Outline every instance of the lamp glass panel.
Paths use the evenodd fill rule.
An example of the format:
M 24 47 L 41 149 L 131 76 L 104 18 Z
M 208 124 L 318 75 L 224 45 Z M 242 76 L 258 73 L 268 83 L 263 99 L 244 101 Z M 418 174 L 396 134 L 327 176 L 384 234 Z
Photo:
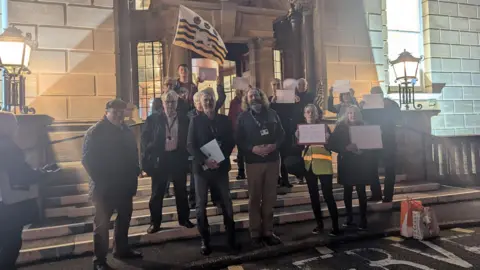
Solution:
M 390 60 L 394 60 L 398 58 L 399 54 L 406 50 L 416 57 L 422 56 L 422 49 L 423 45 L 422 37 L 420 33 L 411 33 L 390 31 L 388 33 L 388 48 L 389 54 L 388 56 Z M 395 82 L 395 74 L 393 69 L 390 65 L 389 70 L 389 79 L 390 85 L 398 85 Z M 402 68 L 402 70 L 397 70 L 397 76 L 404 76 L 404 72 Z M 423 69 L 423 65 L 421 63 L 419 66 L 419 70 Z M 410 74 L 412 68 L 407 66 L 407 68 Z M 421 82 L 420 78 L 418 78 L 417 86 Z M 416 70 L 416 64 L 415 67 Z
M 22 65 L 22 60 L 24 48 L 24 43 L 22 42 L 0 41 L 0 57 L 3 65 L 7 66 L 10 65 L 14 65 L 18 66 Z
M 25 47 L 25 52 L 24 61 L 23 65 L 26 67 L 30 66 L 29 65 L 30 58 L 32 49 L 31 46 L 30 46 L 26 44 Z

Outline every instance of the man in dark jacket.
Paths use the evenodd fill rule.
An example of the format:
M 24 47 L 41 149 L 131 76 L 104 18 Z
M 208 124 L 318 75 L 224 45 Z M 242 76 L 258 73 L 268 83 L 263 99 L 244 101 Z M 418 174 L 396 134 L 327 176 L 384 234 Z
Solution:
M 199 231 L 202 238 L 201 253 L 207 255 L 211 253 L 209 226 L 206 211 L 208 188 L 218 194 L 228 238 L 228 243 L 231 248 L 236 249 L 232 202 L 230 197 L 229 182 L 229 172 L 231 167 L 229 158 L 235 145 L 232 129 L 227 116 L 216 114 L 214 97 L 209 91 L 202 91 L 200 98 L 204 114 L 200 114 L 194 118 L 190 124 L 187 145 L 190 154 L 194 156 L 193 171 L 195 180 L 197 205 L 196 209 L 197 225 Z M 202 152 L 201 147 L 215 139 L 226 159 L 218 163 L 214 160 L 210 159 Z
M 370 186 L 372 194 L 370 201 L 382 201 L 382 192 L 378 172 L 378 161 L 382 159 L 385 171 L 383 202 L 391 202 L 394 194 L 394 186 L 396 178 L 395 166 L 396 160 L 396 126 L 401 117 L 401 111 L 399 105 L 394 101 L 384 97 L 384 108 L 380 109 L 364 109 L 362 112 L 365 122 L 372 125 L 379 125 L 382 132 L 382 137 L 383 149 L 378 152 L 374 160 L 373 171 L 375 175 L 375 180 Z M 382 88 L 377 86 L 371 89 L 371 94 L 383 94 Z M 362 101 L 359 106 L 363 107 L 364 103 Z
M 114 256 L 118 258 L 138 258 L 142 256 L 139 252 L 131 250 L 128 245 L 128 233 L 133 207 L 133 197 L 137 192 L 138 177 L 140 173 L 137 145 L 133 132 L 123 123 L 124 114 L 127 104 L 120 100 L 113 100 L 107 103 L 105 117 L 87 131 L 83 147 L 83 155 L 82 162 L 90 177 L 90 194 L 95 207 L 94 230 L 94 269 L 109 269 L 105 259 L 109 248 L 109 238 L 110 220 L 114 211 L 118 214 L 115 223 L 115 239 Z
M 269 107 L 267 98 L 263 92 L 257 89 L 252 89 L 247 92 L 246 103 L 242 105 L 244 112 L 239 116 L 236 133 L 236 140 L 240 150 L 245 154 L 246 168 L 248 177 L 249 207 L 250 235 L 252 239 L 252 244 L 256 247 L 261 247 L 265 244 L 270 245 L 277 245 L 281 243 L 280 239 L 273 233 L 273 208 L 276 202 L 277 192 L 276 188 L 279 174 L 279 149 L 284 139 L 285 134 L 279 118 L 276 112 Z
M 190 121 L 196 116 L 201 114 L 203 111 L 202 105 L 200 99 L 201 94 L 198 92 L 194 94 L 193 100 L 195 108 L 188 113 L 188 117 Z M 219 98 L 215 104 L 215 111 L 217 112 L 224 104 L 226 97 L 223 86 L 218 82 L 217 89 L 217 94 Z M 195 179 L 193 175 L 190 180 L 189 200 L 190 208 L 196 208 L 195 191 Z M 215 191 L 211 191 L 211 195 L 212 203 L 216 206 L 219 199 Z M 206 89 L 202 90 L 202 92 L 207 91 L 210 95 L 214 96 L 213 90 L 211 87 Z M 193 161 L 193 156 L 189 158 Z
M 143 169 L 148 175 L 152 177 L 152 193 L 149 206 L 151 215 L 151 225 L 146 232 L 151 233 L 156 233 L 161 229 L 163 201 L 168 180 L 170 177 L 174 185 L 174 189 L 179 225 L 189 228 L 195 227 L 189 220 L 189 212 L 186 186 L 186 182 L 188 166 L 188 153 L 186 149 L 186 142 L 189 122 L 188 117 L 177 113 L 177 109 L 178 95 L 173 91 L 168 91 L 162 95 L 162 99 L 164 110 L 164 114 L 153 114 L 148 117 L 145 124 L 145 128 L 142 134 L 142 165 Z

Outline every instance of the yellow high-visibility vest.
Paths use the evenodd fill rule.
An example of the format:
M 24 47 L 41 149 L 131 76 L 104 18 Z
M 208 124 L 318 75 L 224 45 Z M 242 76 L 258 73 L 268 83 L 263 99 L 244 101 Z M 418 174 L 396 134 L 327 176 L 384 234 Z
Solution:
M 311 145 L 307 150 L 304 156 L 305 167 L 308 172 L 310 168 L 315 175 L 328 175 L 333 174 L 333 170 L 332 159 L 331 153 L 322 146 L 318 145 Z

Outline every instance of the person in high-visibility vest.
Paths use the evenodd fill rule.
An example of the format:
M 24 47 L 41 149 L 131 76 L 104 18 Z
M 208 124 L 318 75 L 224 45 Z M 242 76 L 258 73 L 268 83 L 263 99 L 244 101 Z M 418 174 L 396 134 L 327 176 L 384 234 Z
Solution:
M 330 233 L 331 236 L 335 236 L 340 233 L 338 221 L 338 212 L 336 202 L 333 193 L 333 170 L 331 153 L 324 145 L 320 144 L 315 144 L 305 145 L 304 153 L 303 157 L 305 165 L 306 173 L 305 177 L 309 192 L 312 208 L 316 219 L 317 225 L 313 230 L 313 234 L 319 234 L 324 230 L 324 226 L 320 201 L 319 194 L 318 181 L 320 181 L 323 196 L 327 205 L 332 221 L 332 229 Z M 320 124 L 324 113 L 313 104 L 307 104 L 304 109 L 304 116 L 306 124 Z M 328 139 L 331 132 L 327 125 L 325 125 L 325 138 Z M 297 130 L 297 137 L 299 135 Z

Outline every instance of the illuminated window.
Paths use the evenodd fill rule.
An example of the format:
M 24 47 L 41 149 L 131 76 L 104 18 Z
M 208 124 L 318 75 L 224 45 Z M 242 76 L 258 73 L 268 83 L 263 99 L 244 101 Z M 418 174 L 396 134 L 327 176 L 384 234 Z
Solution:
M 387 0 L 387 18 L 388 40 L 388 58 L 392 60 L 396 59 L 400 53 L 401 53 L 405 50 L 409 51 L 413 56 L 418 57 L 424 54 L 423 51 L 422 14 L 421 6 L 422 6 L 421 0 Z M 417 87 L 423 83 L 423 61 L 419 66 Z M 389 81 L 390 85 L 397 85 L 392 67 L 389 67 Z
M 278 79 L 281 81 L 283 80 L 282 63 L 282 59 L 280 50 L 273 50 L 273 55 L 274 73 L 274 78 Z
M 151 105 L 154 98 L 160 97 L 161 93 L 163 68 L 163 57 L 162 44 L 158 40 L 153 42 L 139 42 L 137 46 L 138 60 L 138 82 L 139 104 L 139 113 L 141 118 L 144 119 L 148 116 L 151 110 Z
M 148 10 L 151 2 L 151 0 L 135 0 L 135 10 Z

